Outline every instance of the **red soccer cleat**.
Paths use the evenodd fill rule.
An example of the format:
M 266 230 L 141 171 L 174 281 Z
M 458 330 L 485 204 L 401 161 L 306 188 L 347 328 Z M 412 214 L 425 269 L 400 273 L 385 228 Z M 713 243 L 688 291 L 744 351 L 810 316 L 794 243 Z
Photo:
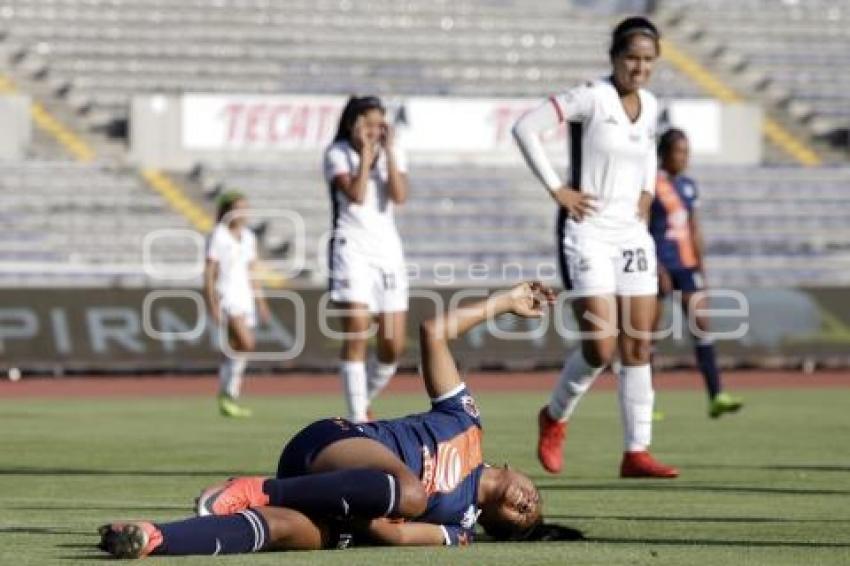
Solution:
M 679 476 L 678 469 L 663 464 L 654 459 L 648 451 L 637 451 L 635 452 L 625 452 L 621 463 L 620 474 L 621 478 L 675 478 Z
M 148 556 L 162 544 L 163 538 L 162 533 L 150 522 L 131 522 L 129 523 L 116 523 L 104 525 L 97 530 L 101 537 L 99 547 L 117 558 L 128 559 L 136 559 Z
M 263 485 L 267 477 L 238 477 L 205 489 L 196 500 L 196 512 L 198 516 L 219 515 L 229 515 L 253 507 L 268 506 L 270 497 L 263 492 Z
M 540 411 L 538 417 L 539 432 L 537 452 L 538 458 L 543 468 L 550 473 L 557 474 L 561 472 L 563 465 L 563 443 L 566 435 L 567 427 L 567 423 L 552 419 L 548 411 L 548 406 L 544 406 Z

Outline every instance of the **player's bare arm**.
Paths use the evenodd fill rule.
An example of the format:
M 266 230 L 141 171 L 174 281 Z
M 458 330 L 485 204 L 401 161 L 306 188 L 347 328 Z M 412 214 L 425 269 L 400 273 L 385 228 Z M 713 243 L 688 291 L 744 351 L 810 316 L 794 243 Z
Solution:
M 354 125 L 353 136 L 360 158 L 360 164 L 357 173 L 353 175 L 346 173 L 335 176 L 332 182 L 335 188 L 343 192 L 349 199 L 358 204 L 362 204 L 366 194 L 372 165 L 376 156 L 375 148 L 368 136 L 364 121 L 361 116 Z
M 385 153 L 387 161 L 388 181 L 388 190 L 389 198 L 396 204 L 402 204 L 407 200 L 408 192 L 408 187 L 407 176 L 399 170 L 394 149 L 395 135 L 393 126 L 385 122 L 382 127 L 382 133 L 380 139 L 380 143 Z
M 418 522 L 401 522 L 384 519 L 375 519 L 370 522 L 367 532 L 372 543 L 389 546 L 442 546 L 446 545 L 444 532 L 442 527 L 434 524 Z
M 447 342 L 458 337 L 487 319 L 509 312 L 528 318 L 536 318 L 542 316 L 545 306 L 554 302 L 555 296 L 553 291 L 539 282 L 524 282 L 509 290 L 496 293 L 485 299 L 438 315 L 422 323 L 420 330 L 420 343 L 422 354 L 423 378 L 428 392 L 431 398 L 438 398 L 456 388 L 462 382 Z
M 263 323 L 268 323 L 271 317 L 270 311 L 262 284 L 261 267 L 261 263 L 257 260 L 253 260 L 250 266 L 252 287 L 254 296 L 259 313 L 260 319 Z
M 220 324 L 220 308 L 219 299 L 215 289 L 218 276 L 219 265 L 217 261 L 211 259 L 207 259 L 205 264 L 204 277 L 204 296 L 211 316 L 216 324 Z
M 696 210 L 692 210 L 689 219 L 689 227 L 697 260 L 697 264 L 696 268 L 700 273 L 704 273 L 704 240 L 698 216 Z

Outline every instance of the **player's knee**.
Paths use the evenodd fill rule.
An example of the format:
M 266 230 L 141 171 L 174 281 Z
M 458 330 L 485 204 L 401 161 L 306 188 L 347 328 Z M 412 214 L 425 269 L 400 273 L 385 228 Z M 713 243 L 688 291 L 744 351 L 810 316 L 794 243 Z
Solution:
M 379 342 L 379 358 L 382 363 L 396 363 L 403 353 L 404 347 L 404 340 L 387 339 Z
M 644 365 L 649 363 L 651 352 L 651 342 L 647 340 L 630 340 L 625 342 L 621 353 L 623 363 L 627 365 Z
M 609 365 L 612 361 L 616 352 L 616 344 L 610 344 L 606 342 L 594 342 L 586 343 L 582 346 L 582 353 L 589 366 L 596 367 L 601 367 Z
M 247 337 L 242 340 L 241 349 L 244 352 L 252 352 L 256 350 L 256 340 L 252 337 Z
M 407 519 L 418 517 L 426 511 L 427 505 L 427 494 L 421 482 L 413 476 L 409 478 L 398 478 L 399 496 L 398 514 Z

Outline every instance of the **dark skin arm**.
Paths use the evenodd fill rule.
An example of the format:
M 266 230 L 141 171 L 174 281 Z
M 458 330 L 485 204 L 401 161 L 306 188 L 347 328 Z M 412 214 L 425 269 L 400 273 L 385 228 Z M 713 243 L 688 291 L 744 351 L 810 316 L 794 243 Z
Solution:
M 552 290 L 538 282 L 524 282 L 509 290 L 495 293 L 486 299 L 438 315 L 422 323 L 420 327 L 420 341 L 423 377 L 429 396 L 433 399 L 440 397 L 453 390 L 462 382 L 451 352 L 448 343 L 484 321 L 509 312 L 528 318 L 540 318 L 543 314 L 545 305 L 554 303 L 555 296 Z
M 368 536 L 375 544 L 390 546 L 445 546 L 445 538 L 442 528 L 438 525 L 428 523 L 412 522 L 398 522 L 385 519 L 373 519 L 367 529 Z
M 701 228 L 696 211 L 691 211 L 689 219 L 689 226 L 692 240 L 694 243 L 695 251 L 697 259 L 697 269 L 700 273 L 704 273 L 704 240 Z

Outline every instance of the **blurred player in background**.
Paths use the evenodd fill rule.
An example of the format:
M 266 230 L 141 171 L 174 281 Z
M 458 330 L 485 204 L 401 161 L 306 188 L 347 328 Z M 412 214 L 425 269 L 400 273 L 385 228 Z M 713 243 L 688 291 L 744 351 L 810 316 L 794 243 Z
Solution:
M 660 138 L 658 149 L 660 165 L 650 219 L 650 231 L 655 241 L 658 259 L 659 295 L 661 299 L 675 291 L 689 323 L 697 327 L 699 336 L 694 336 L 695 352 L 699 368 L 703 376 L 709 398 L 709 415 L 713 418 L 741 409 L 743 403 L 723 391 L 707 317 L 703 313 L 708 307 L 708 298 L 705 294 L 705 281 L 703 257 L 703 240 L 696 210 L 698 203 L 698 190 L 694 180 L 684 175 L 689 159 L 689 142 L 683 130 L 673 128 L 666 131 Z M 663 313 L 663 302 L 659 299 L 655 327 L 660 329 Z
M 334 142 L 325 150 L 324 175 L 330 189 L 333 216 L 329 255 L 330 292 L 332 301 L 343 311 L 342 326 L 347 335 L 341 351 L 340 373 L 348 408 L 348 418 L 354 422 L 366 422 L 370 403 L 383 389 L 396 372 L 398 360 L 403 351 L 406 337 L 406 312 L 408 308 L 408 282 L 401 241 L 394 220 L 394 206 L 405 203 L 408 192 L 406 157 L 394 143 L 393 128 L 386 122 L 386 110 L 377 96 L 350 97 L 342 113 Z M 377 324 L 377 353 L 367 364 L 368 334 L 375 320 Z
M 420 332 L 422 375 L 432 408 L 421 414 L 359 425 L 343 419 L 318 420 L 300 431 L 283 449 L 275 478 L 238 477 L 205 490 L 197 501 L 198 518 L 159 524 L 147 522 L 114 523 L 101 527 L 101 548 L 120 558 L 137 558 L 149 555 L 204 555 L 246 553 L 264 550 L 304 550 L 369 545 L 463 545 L 472 543 L 476 521 L 496 540 L 580 539 L 581 534 L 570 529 L 555 529 L 554 537 L 543 528 L 541 495 L 529 477 L 508 467 L 492 467 L 484 464 L 480 415 L 476 402 L 461 379 L 448 343 L 489 318 L 506 313 L 537 319 L 554 300 L 553 291 L 533 281 L 493 295 L 484 300 L 443 313 L 422 324 Z
M 268 307 L 255 273 L 257 265 L 257 250 L 256 237 L 246 225 L 247 219 L 245 213 L 247 202 L 243 194 L 232 190 L 219 197 L 217 218 L 218 222 L 211 235 L 208 244 L 204 277 L 204 291 L 210 313 L 217 326 L 224 325 L 231 353 L 225 352 L 219 371 L 219 388 L 218 401 L 221 414 L 228 417 L 251 417 L 251 411 L 237 403 L 247 360 L 238 354 L 251 352 L 255 349 L 256 303 L 262 321 L 267 322 L 270 316 Z
M 584 337 L 581 347 L 567 359 L 549 403 L 539 413 L 538 458 L 545 469 L 553 474 L 562 470 L 562 447 L 569 419 L 585 392 L 619 351 L 622 362 L 618 383 L 625 444 L 620 470 L 621 477 L 676 477 L 679 471 L 656 461 L 649 453 L 654 398 L 649 353 L 658 292 L 655 247 L 646 225 L 655 188 L 657 161 L 655 137 L 658 101 L 645 88 L 660 50 L 658 29 L 646 18 L 634 17 L 625 19 L 615 28 L 609 53 L 613 69 L 610 76 L 570 89 L 522 117 L 514 127 L 514 135 L 528 164 L 558 205 L 557 236 L 558 256 L 564 287 L 580 297 L 573 301 L 574 314 Z M 544 151 L 539 135 L 566 122 L 570 127 L 571 177 L 567 185 L 562 182 Z

